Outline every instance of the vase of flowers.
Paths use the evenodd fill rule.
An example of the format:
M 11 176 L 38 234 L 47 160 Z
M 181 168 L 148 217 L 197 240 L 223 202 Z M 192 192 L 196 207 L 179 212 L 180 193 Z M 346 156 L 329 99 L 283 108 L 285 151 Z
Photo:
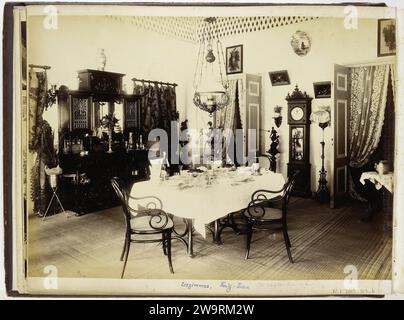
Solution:
M 274 108 L 274 112 L 273 117 L 276 127 L 279 128 L 282 122 L 282 116 L 281 114 L 282 106 L 276 105 Z
M 108 153 L 112 153 L 112 133 L 114 132 L 114 128 L 118 120 L 114 115 L 114 113 L 108 113 L 108 114 L 102 117 L 100 121 L 102 127 L 108 130 Z

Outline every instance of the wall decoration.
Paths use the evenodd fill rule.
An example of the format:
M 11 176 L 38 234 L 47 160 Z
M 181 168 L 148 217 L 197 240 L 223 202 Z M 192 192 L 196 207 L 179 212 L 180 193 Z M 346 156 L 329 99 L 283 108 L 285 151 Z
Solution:
M 295 53 L 300 56 L 304 56 L 310 51 L 311 45 L 311 40 L 309 36 L 308 36 L 306 32 L 298 30 L 292 36 L 291 41 L 291 45 Z
M 290 85 L 290 81 L 289 76 L 287 70 L 282 70 L 280 71 L 269 72 L 269 76 L 271 81 L 272 86 Z
M 319 82 L 313 83 L 314 91 L 315 98 L 331 98 L 331 82 L 329 81 L 325 82 Z
M 395 28 L 396 28 L 394 19 L 378 19 L 378 49 L 377 53 L 378 57 L 394 55 L 396 54 L 396 39 Z
M 226 72 L 227 74 L 231 74 L 242 73 L 243 71 L 243 45 L 237 45 L 235 46 L 227 47 L 226 50 Z

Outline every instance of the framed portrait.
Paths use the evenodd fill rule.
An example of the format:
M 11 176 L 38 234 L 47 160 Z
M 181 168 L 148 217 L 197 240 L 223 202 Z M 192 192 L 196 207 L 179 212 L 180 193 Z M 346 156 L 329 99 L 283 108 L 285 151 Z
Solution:
M 272 86 L 290 85 L 290 81 L 289 76 L 287 70 L 282 70 L 280 71 L 269 72 L 269 76 L 271 81 Z
M 235 46 L 227 47 L 226 50 L 226 73 L 229 74 L 233 74 L 242 73 L 243 71 L 243 45 L 237 45 Z
M 314 90 L 314 94 L 315 98 L 331 98 L 331 82 L 329 81 L 325 82 L 319 82 L 313 83 Z
M 378 19 L 378 34 L 377 55 L 378 57 L 396 55 L 396 31 L 395 33 L 396 24 L 394 19 Z

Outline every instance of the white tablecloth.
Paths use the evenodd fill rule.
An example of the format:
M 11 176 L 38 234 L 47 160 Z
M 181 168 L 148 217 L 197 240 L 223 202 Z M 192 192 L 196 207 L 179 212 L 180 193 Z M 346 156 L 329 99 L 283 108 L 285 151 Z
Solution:
M 181 175 L 170 177 L 168 180 L 162 181 L 158 179 L 136 183 L 132 187 L 130 195 L 136 197 L 154 196 L 161 200 L 163 210 L 178 217 L 184 218 L 193 219 L 195 230 L 205 237 L 205 225 L 227 215 L 229 213 L 245 208 L 251 200 L 251 196 L 254 191 L 260 189 L 265 189 L 275 191 L 282 189 L 285 182 L 284 177 L 280 174 L 267 171 L 259 175 L 254 175 L 232 171 L 225 169 L 220 169 L 213 172 L 199 174 L 196 178 L 187 172 L 182 172 Z M 129 205 L 135 209 L 143 205 L 142 201 L 130 200 Z M 209 176 L 211 177 L 211 184 L 208 184 Z
M 380 174 L 374 171 L 368 171 L 370 172 L 365 172 L 361 174 L 360 181 L 363 184 L 365 184 L 365 180 L 368 180 L 374 184 L 377 190 L 381 189 L 383 186 L 391 193 L 393 193 L 393 189 L 394 173 L 391 172 L 386 174 Z

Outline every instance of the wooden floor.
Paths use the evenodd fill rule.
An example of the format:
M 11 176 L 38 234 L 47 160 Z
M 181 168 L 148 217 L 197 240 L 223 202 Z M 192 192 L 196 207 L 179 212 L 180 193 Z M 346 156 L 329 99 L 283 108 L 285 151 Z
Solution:
M 167 261 L 160 246 L 153 244 L 133 244 L 124 278 L 164 279 L 204 279 L 283 280 L 288 279 L 305 280 L 328 279 L 333 280 L 345 278 L 344 267 L 351 264 L 357 268 L 359 279 L 391 279 L 391 258 L 392 244 L 391 235 L 382 231 L 381 220 L 377 219 L 371 223 L 364 223 L 360 221 L 365 209 L 363 204 L 355 203 L 341 209 L 330 209 L 325 205 L 320 205 L 313 200 L 296 198 L 291 201 L 289 208 L 288 224 L 295 264 L 289 263 L 281 233 L 277 231 L 254 234 L 250 259 L 244 261 L 245 235 L 234 235 L 229 228 L 224 231 L 222 237 L 224 244 L 219 246 L 211 242 L 211 238 L 204 239 L 196 232 L 193 259 L 187 256 L 184 245 L 177 241 L 173 243 L 173 263 L 175 274 L 170 274 Z M 123 244 L 125 226 L 121 209 L 118 207 L 78 217 L 61 214 L 52 216 L 43 222 L 40 218 L 33 216 L 29 218 L 28 261 L 29 276 L 44 276 L 44 268 L 50 264 L 57 267 L 59 277 L 120 278 L 122 263 L 119 259 Z

